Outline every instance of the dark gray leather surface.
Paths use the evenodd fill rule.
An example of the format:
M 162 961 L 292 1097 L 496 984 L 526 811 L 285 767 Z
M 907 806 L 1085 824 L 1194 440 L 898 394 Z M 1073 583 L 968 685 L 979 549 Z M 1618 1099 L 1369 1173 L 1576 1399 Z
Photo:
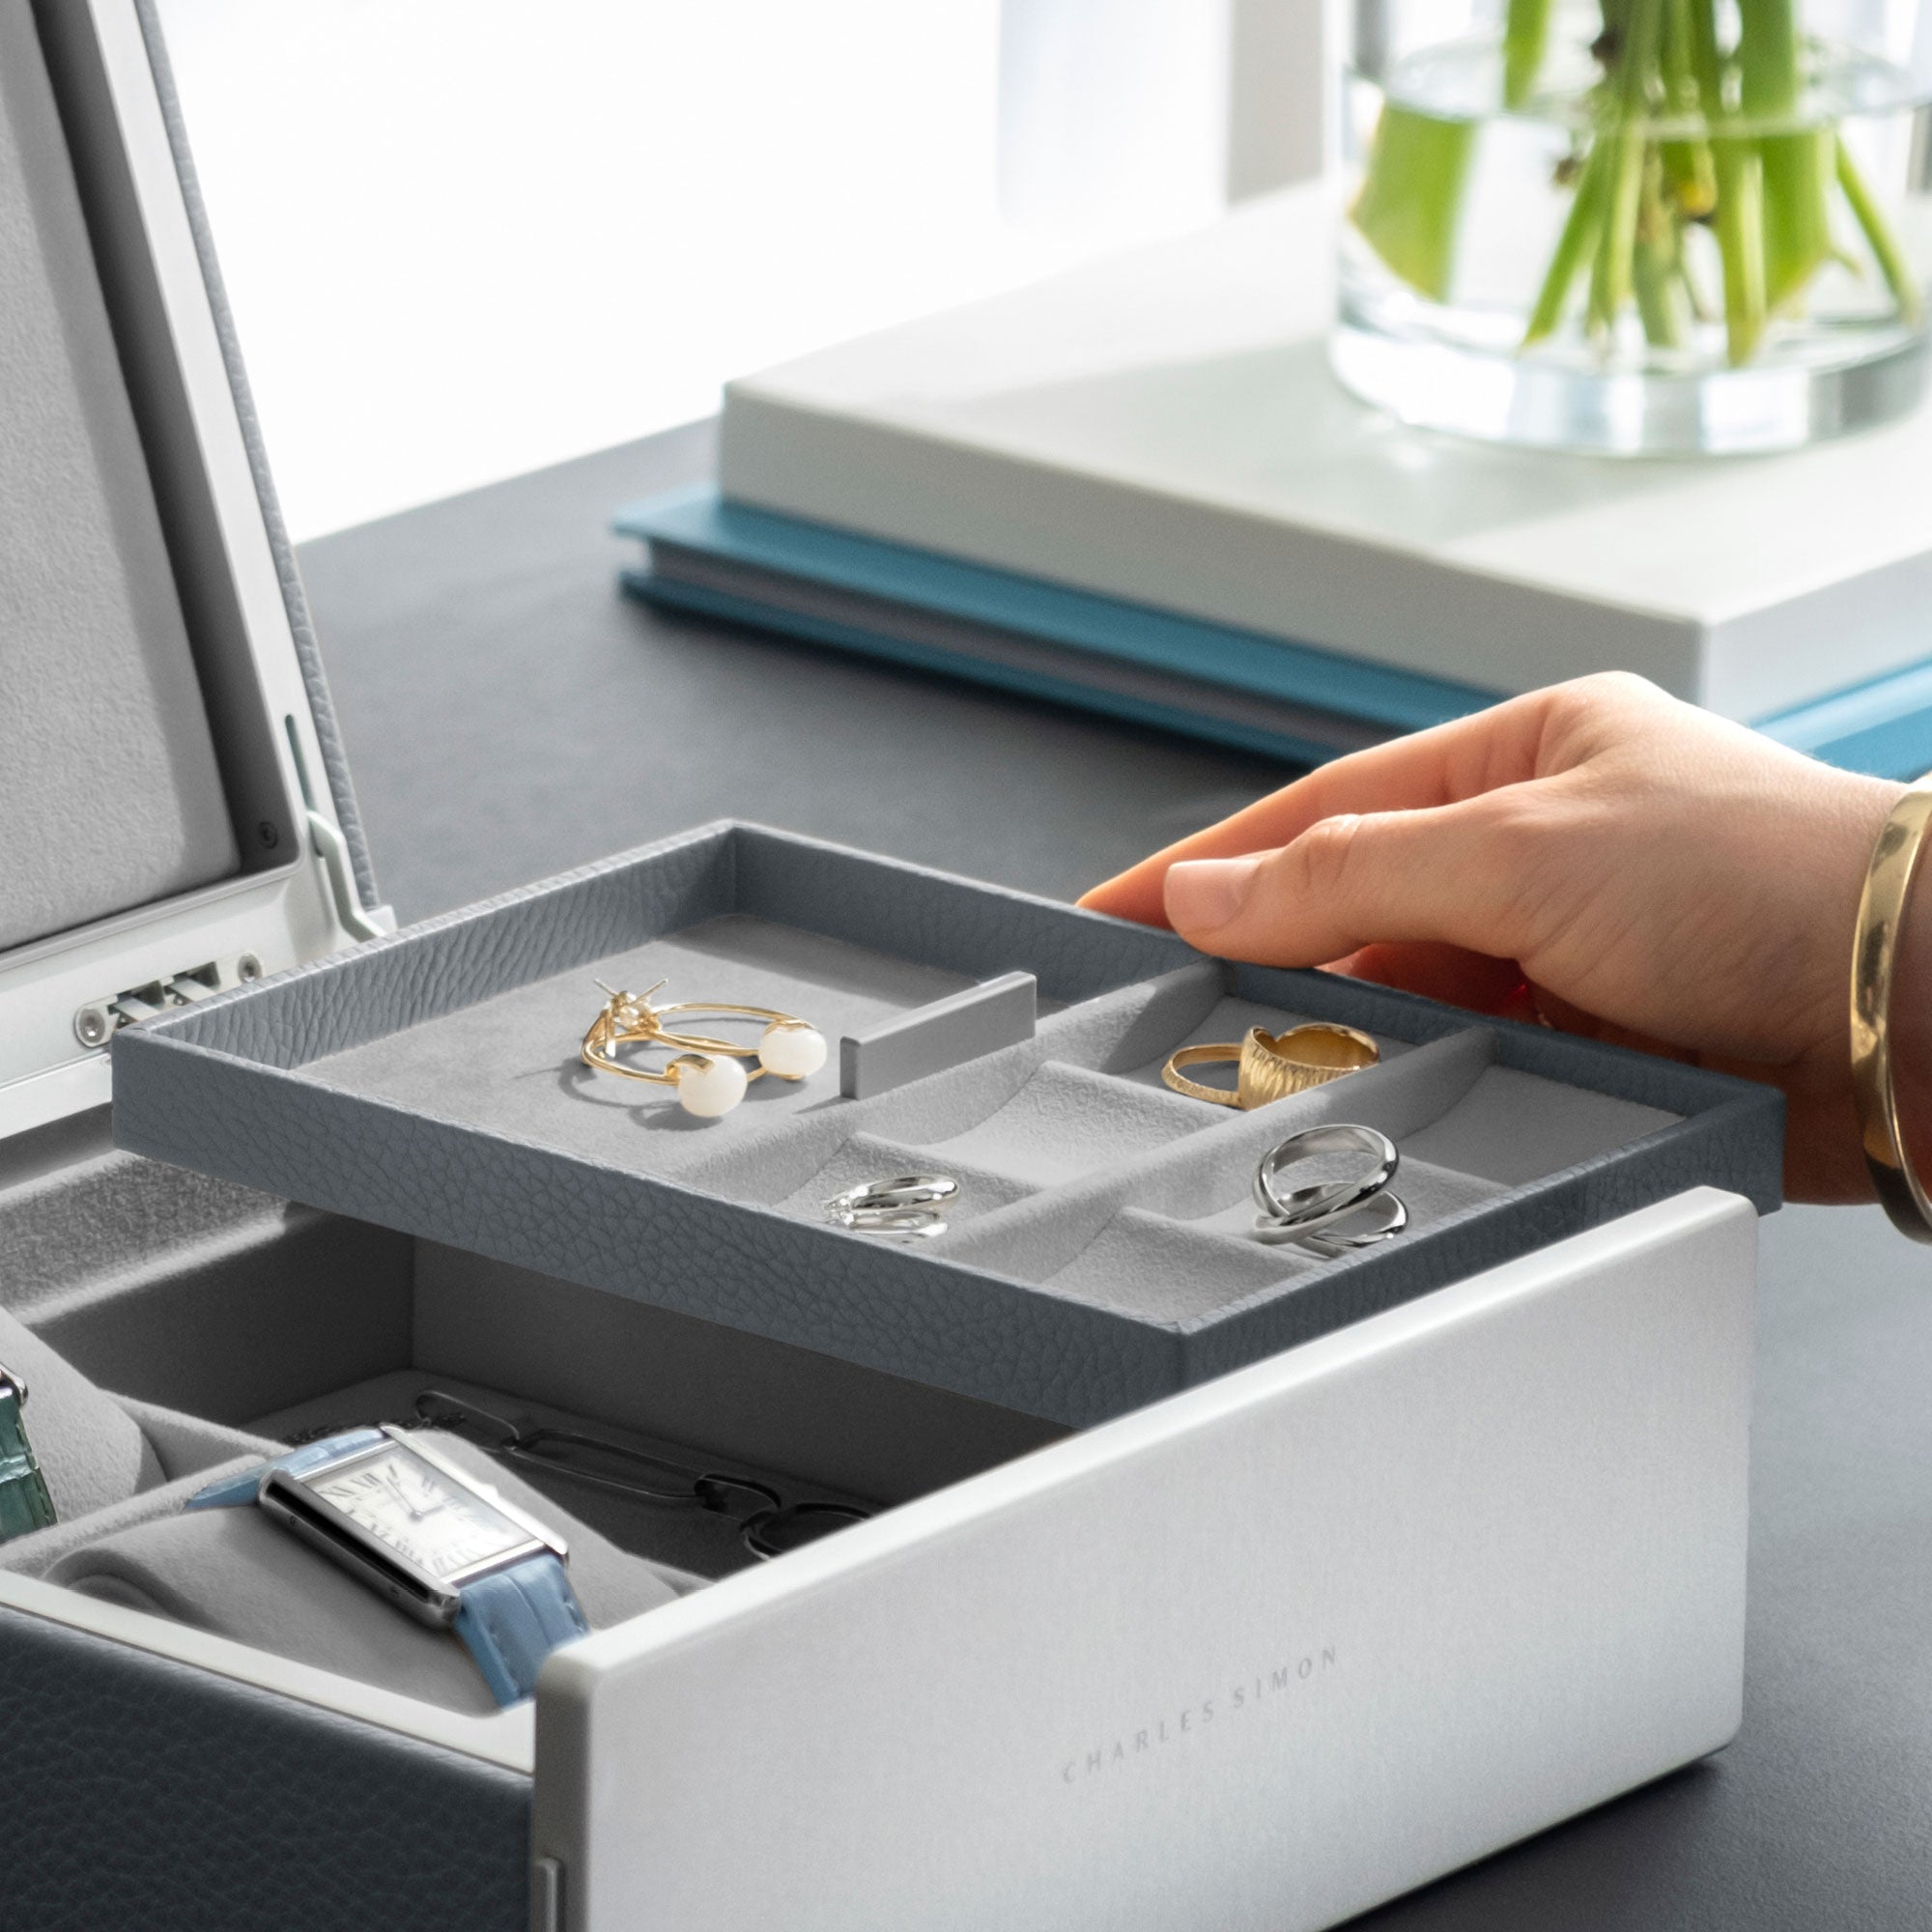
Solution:
M 718 816 L 742 815 L 1064 897 L 1284 781 L 1281 766 L 754 636 L 652 614 L 615 595 L 614 573 L 633 554 L 603 527 L 611 506 L 698 476 L 709 460 L 710 427 L 698 425 L 308 545 L 302 556 L 384 880 L 405 918 L 419 918 Z M 1921 1932 L 1932 1893 L 1932 1836 L 1923 1820 L 1932 1764 L 1932 1259 L 1893 1236 L 1876 1210 L 1788 1209 L 1764 1223 L 1764 1290 L 1754 1471 L 1747 1713 L 1742 1737 L 1719 1759 L 1592 1814 L 1360 1921 L 1391 1932 Z
M 0 1682 L 5 1693 L 5 1748 L 0 1750 L 0 1816 L 6 1819 L 8 1854 L 0 1873 L 0 1922 L 11 1932 L 526 1932 L 529 1784 L 527 1777 L 11 1610 L 0 1609 Z
M 705 424 L 303 546 L 300 556 L 386 895 L 409 921 L 466 904 L 710 820 L 735 816 L 1066 899 L 1159 844 L 1244 804 L 1281 778 L 1283 767 L 760 637 L 651 614 L 618 593 L 617 571 L 639 553 L 607 529 L 614 507 L 639 496 L 694 480 L 709 465 L 714 432 Z

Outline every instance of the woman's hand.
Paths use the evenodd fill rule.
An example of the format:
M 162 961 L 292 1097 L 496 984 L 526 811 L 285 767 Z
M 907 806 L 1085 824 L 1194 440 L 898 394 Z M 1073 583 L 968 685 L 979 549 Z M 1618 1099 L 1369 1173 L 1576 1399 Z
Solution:
M 1900 788 L 1824 766 L 1671 697 L 1637 677 L 1609 673 L 1524 696 L 1471 717 L 1338 760 L 1088 893 L 1084 906 L 1174 929 L 1207 952 L 1276 966 L 1334 962 L 1340 970 L 1507 1016 L 1532 1019 L 1774 1083 L 1788 1095 L 1787 1187 L 1795 1199 L 1869 1199 L 1849 1081 L 1848 986 L 1854 920 L 1874 838 Z

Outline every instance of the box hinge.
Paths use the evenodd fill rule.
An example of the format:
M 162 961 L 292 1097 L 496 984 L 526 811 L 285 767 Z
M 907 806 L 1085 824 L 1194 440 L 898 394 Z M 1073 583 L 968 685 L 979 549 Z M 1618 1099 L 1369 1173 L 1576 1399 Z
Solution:
M 81 1045 L 91 1048 L 104 1047 L 113 1034 L 126 1025 L 182 1007 L 263 977 L 264 968 L 257 954 L 245 952 L 227 958 L 204 962 L 85 1004 L 74 1012 L 73 1031 Z
M 357 895 L 347 845 L 335 824 L 311 807 L 306 813 L 312 846 L 324 874 L 341 929 L 358 940 L 376 939 L 393 929 L 393 921 L 386 924 L 362 905 Z

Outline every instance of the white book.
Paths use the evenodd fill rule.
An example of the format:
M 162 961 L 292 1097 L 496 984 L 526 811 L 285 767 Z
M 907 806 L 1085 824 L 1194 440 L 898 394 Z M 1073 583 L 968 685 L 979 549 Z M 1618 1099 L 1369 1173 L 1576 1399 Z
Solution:
M 1189 616 L 1496 691 L 1518 691 L 1599 668 L 1627 668 L 1731 716 L 1757 721 L 1932 656 L 1932 411 L 1793 455 L 1718 460 L 1615 460 L 1511 450 L 1403 428 L 1343 392 L 1326 366 L 1335 210 L 1331 189 L 1314 186 L 1257 201 L 1214 226 L 800 358 L 727 387 L 720 478 L 727 499 Z

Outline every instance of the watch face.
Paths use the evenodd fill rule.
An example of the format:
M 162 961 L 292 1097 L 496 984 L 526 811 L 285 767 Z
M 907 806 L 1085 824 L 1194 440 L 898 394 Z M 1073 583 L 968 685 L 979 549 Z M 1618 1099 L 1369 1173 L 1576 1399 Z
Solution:
M 530 1532 L 491 1506 L 489 1502 L 405 1448 L 393 1444 L 349 1465 L 303 1480 L 309 1492 L 329 1504 L 404 1561 L 440 1582 L 532 1544 Z

